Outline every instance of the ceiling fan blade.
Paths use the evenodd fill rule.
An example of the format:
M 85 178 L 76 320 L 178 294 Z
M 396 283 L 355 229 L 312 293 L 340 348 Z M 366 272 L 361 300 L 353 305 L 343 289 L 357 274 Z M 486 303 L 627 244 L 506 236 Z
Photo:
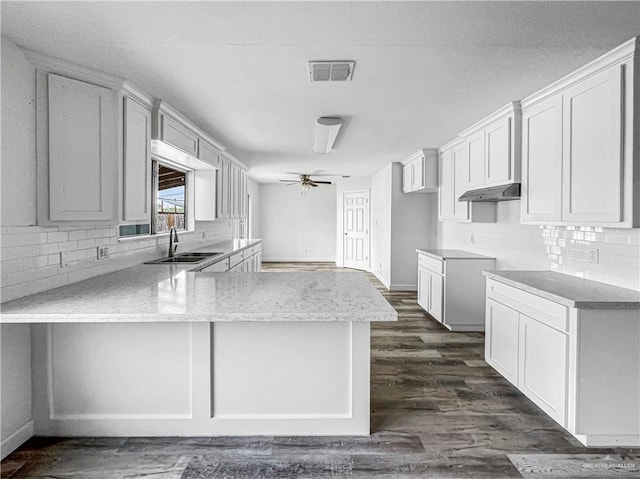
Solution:
M 299 181 L 295 180 L 279 180 L 280 182 L 295 183 L 299 183 Z
M 288 187 L 289 186 L 293 186 L 299 184 L 298 182 L 290 182 L 290 183 L 286 185 L 284 185 Z
M 314 188 L 318 186 L 317 184 L 313 182 L 309 182 L 308 184 L 313 187 L 314 187 Z
M 313 180 L 314 183 L 319 184 L 333 184 L 329 181 L 321 181 Z

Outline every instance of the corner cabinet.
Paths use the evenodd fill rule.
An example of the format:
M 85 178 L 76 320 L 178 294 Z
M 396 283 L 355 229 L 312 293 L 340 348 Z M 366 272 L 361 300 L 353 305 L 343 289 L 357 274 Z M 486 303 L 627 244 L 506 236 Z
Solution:
M 604 302 L 590 310 L 586 306 L 572 307 L 552 301 L 533 292 L 487 278 L 486 283 L 486 313 L 485 358 L 488 364 L 508 380 L 553 419 L 586 446 L 629 446 L 638 447 L 640 443 L 640 324 L 638 320 L 638 309 L 603 307 Z M 558 287 L 553 283 L 552 290 Z
M 483 203 L 458 201 L 459 197 L 470 188 L 469 149 L 469 141 L 457 139 L 450 142 L 439 149 L 439 168 L 440 174 L 439 191 L 439 207 L 438 212 L 440 221 L 474 222 L 496 222 L 496 208 L 494 203 Z
M 433 149 L 422 149 L 401 162 L 403 165 L 403 193 L 427 193 L 436 192 L 438 188 L 438 157 L 437 150 Z
M 465 139 L 468 143 L 469 167 L 468 185 L 469 189 L 502 185 L 520 181 L 521 153 L 521 112 L 519 102 L 512 102 L 463 131 L 459 136 Z
M 637 170 L 640 164 L 638 126 L 633 124 L 638 115 L 638 74 L 636 67 L 639 56 L 638 39 L 634 39 L 522 101 L 523 117 L 523 147 L 522 222 L 536 224 L 580 225 L 630 228 L 640 226 L 640 196 L 638 192 Z
M 46 194 L 38 195 L 38 224 L 49 224 L 53 222 L 76 222 L 91 221 L 115 223 L 116 219 L 118 158 L 118 120 L 117 91 L 52 73 L 38 71 L 38 189 Z
M 456 250 L 417 250 L 418 256 L 418 304 L 430 315 L 450 330 L 455 331 L 484 331 L 484 283 L 481 271 L 495 269 L 495 259 Z M 466 299 L 460 302 L 461 297 Z

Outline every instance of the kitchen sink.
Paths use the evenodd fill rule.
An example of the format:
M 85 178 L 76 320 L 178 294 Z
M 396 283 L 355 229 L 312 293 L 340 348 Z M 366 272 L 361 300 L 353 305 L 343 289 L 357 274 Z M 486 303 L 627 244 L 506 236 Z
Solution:
M 213 256 L 223 254 L 222 252 L 185 252 L 172 257 L 167 257 L 147 262 L 144 264 L 164 264 L 187 263 L 197 263 Z

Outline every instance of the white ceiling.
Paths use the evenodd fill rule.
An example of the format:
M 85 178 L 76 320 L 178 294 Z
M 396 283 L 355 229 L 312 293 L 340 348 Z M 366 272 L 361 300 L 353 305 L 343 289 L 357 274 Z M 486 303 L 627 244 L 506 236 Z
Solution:
M 453 138 L 456 133 L 510 101 L 520 99 L 632 37 L 640 34 L 640 2 L 185 2 L 1 2 L 1 32 L 16 43 L 47 54 L 127 78 L 158 98 L 163 98 L 224 144 L 233 155 L 251 167 L 251 176 L 262 182 L 284 177 L 283 172 L 325 172 L 356 176 L 370 175 L 392 161 L 399 161 L 419 148 L 436 147 Z M 307 71 L 307 60 L 356 60 L 353 82 L 345 83 L 309 83 Z M 311 153 L 314 119 L 320 116 L 341 116 L 346 119 L 333 151 L 325 156 Z

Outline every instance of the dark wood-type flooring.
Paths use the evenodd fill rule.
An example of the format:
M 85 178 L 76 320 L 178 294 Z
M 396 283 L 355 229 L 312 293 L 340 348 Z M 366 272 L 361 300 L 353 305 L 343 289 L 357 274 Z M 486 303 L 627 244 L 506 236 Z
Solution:
M 588 449 L 581 445 L 484 362 L 484 338 L 482 333 L 451 333 L 423 312 L 416 302 L 416 292 L 389 292 L 373 276 L 369 275 L 371 281 L 398 312 L 399 322 L 371 323 L 371 437 L 220 437 L 188 438 L 33 438 L 2 462 L 2 479 L 45 478 L 99 479 L 310 478 L 339 477 L 372 478 L 467 478 L 571 477 L 563 473 L 555 475 L 549 457 L 572 457 L 576 455 L 619 454 L 618 460 L 640 460 L 640 450 Z M 328 263 L 264 263 L 264 271 L 294 271 L 345 270 Z M 575 477 L 640 477 L 612 474 L 613 469 L 578 467 Z M 529 469 L 522 476 L 509 459 L 508 454 L 517 455 L 517 463 L 526 461 Z

